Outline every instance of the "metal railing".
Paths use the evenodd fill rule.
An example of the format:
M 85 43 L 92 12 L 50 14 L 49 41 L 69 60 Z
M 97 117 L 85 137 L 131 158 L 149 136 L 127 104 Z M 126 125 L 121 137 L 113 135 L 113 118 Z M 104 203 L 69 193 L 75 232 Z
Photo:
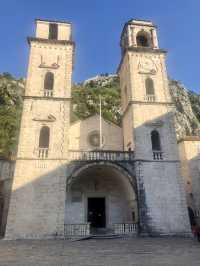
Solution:
M 153 160 L 163 160 L 163 152 L 159 151 L 153 151 Z
M 155 95 L 152 95 L 148 94 L 150 95 L 145 95 L 144 100 L 150 102 L 155 102 L 156 98 L 155 99 Z
M 113 224 L 114 232 L 116 234 L 136 234 L 138 230 L 138 224 L 136 223 L 116 223 L 118 224 Z
M 64 235 L 67 236 L 89 236 L 90 234 L 90 223 L 86 223 L 82 224 L 65 224 L 64 227 Z
M 44 92 L 44 96 L 47 97 L 52 97 L 53 95 L 53 90 L 49 90 L 45 89 Z
M 44 159 L 48 158 L 49 149 L 47 148 L 38 148 L 38 156 L 39 158 Z
M 118 151 L 76 151 L 70 150 L 69 153 L 69 159 L 73 161 L 114 161 L 133 161 L 134 159 L 134 152 Z

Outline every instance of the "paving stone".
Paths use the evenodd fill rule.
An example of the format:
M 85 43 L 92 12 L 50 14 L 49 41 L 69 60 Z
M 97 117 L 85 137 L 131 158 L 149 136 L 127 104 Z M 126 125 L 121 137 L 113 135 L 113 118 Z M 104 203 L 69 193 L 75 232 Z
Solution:
M 74 266 L 140 266 L 196 266 L 200 265 L 200 243 L 194 239 L 180 238 L 131 238 L 129 239 L 94 240 L 88 240 L 76 242 L 57 240 L 36 240 L 10 241 L 0 240 L 0 266 Z

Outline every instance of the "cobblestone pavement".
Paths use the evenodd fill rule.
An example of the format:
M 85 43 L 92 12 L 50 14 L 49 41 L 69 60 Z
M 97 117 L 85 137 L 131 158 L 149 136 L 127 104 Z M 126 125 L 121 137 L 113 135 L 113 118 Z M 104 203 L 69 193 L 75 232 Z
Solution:
M 200 266 L 200 244 L 193 239 L 171 238 L 136 238 L 134 239 L 123 239 L 101 240 L 88 240 L 76 242 L 58 240 L 34 241 L 0 241 L 0 266 L 41 266 L 45 265 L 52 266 L 112 266 L 133 266 L 131 265 L 143 266 Z

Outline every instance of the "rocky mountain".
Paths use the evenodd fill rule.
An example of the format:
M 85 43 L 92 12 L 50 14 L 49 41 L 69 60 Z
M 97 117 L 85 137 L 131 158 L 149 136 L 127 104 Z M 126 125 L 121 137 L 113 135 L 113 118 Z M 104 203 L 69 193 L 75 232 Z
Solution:
M 191 91 L 188 91 L 184 86 L 184 85 L 179 82 L 174 80 L 170 80 L 169 82 L 169 86 L 172 98 L 176 106 L 175 117 L 175 123 L 177 135 L 178 140 L 179 139 L 187 135 L 200 135 L 200 95 L 197 94 Z
M 85 82 L 78 84 L 74 84 L 72 91 L 72 98 L 71 119 L 72 123 L 78 119 L 84 119 L 91 115 L 99 112 L 99 95 L 101 95 L 102 103 L 102 113 L 104 118 L 121 126 L 120 89 L 118 75 L 113 75 L 103 74 L 87 80 Z M 16 152 L 16 147 L 19 129 L 22 106 L 22 96 L 24 92 L 25 82 L 23 79 L 17 80 L 8 73 L 0 74 L 0 156 L 7 157 Z M 200 135 L 200 95 L 194 92 L 188 90 L 179 82 L 174 80 L 170 80 L 169 85 L 172 98 L 176 106 L 175 119 L 175 123 L 178 140 L 179 139 L 187 135 Z

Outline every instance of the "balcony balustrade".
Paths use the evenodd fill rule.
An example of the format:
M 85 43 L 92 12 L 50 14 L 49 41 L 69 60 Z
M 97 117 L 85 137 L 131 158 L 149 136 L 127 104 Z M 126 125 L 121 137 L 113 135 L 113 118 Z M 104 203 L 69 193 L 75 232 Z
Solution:
M 159 151 L 153 151 L 153 160 L 163 160 L 163 152 Z
M 69 153 L 69 159 L 72 161 L 133 161 L 134 159 L 134 152 L 122 151 L 74 151 L 70 150 Z
M 38 151 L 38 156 L 40 159 L 44 159 L 48 158 L 49 149 L 47 148 L 39 148 Z
M 153 95 L 145 95 L 144 99 L 146 100 L 144 101 L 151 102 L 155 102 L 156 98 L 155 99 L 155 95 L 151 94 Z
M 44 92 L 44 96 L 47 97 L 52 97 L 53 95 L 53 90 L 49 90 L 45 89 Z

